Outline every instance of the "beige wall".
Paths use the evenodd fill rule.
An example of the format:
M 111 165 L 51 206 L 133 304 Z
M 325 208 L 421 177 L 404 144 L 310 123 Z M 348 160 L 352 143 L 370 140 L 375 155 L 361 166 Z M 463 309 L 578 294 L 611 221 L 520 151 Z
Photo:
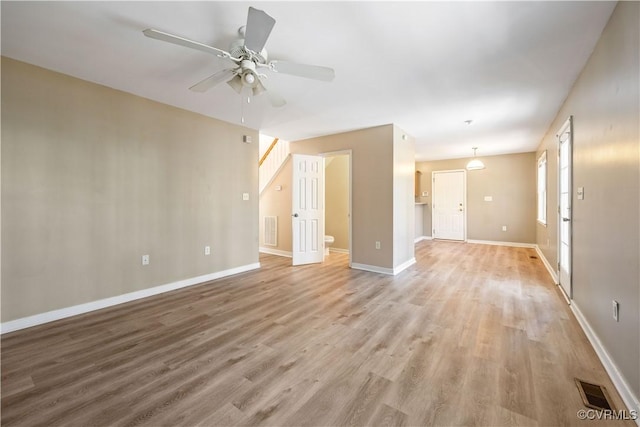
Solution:
M 250 134 L 258 142 L 257 132 L 2 57 L 2 322 L 247 265 L 258 262 L 257 144 L 242 144 L 242 134 Z M 150 254 L 150 266 L 141 266 L 142 254 Z M 204 245 L 211 245 L 212 255 L 204 256 Z M 250 193 L 250 201 L 242 201 L 242 192 Z
M 479 156 L 486 167 L 482 170 L 467 171 L 467 239 L 478 240 L 534 244 L 536 240 L 536 161 L 535 152 L 495 156 Z M 421 171 L 421 191 L 430 193 L 428 197 L 418 197 L 419 201 L 429 203 L 424 209 L 424 231 L 430 237 L 432 228 L 431 212 L 432 200 L 432 171 L 464 169 L 470 158 L 416 163 L 416 170 Z M 484 200 L 484 196 L 491 196 L 494 201 L 488 202 Z M 503 225 L 507 225 L 507 232 L 501 230 Z
M 292 247 L 292 221 L 291 214 L 292 192 L 291 188 L 292 180 L 292 163 L 291 156 L 289 156 L 274 179 L 264 190 L 260 196 L 259 203 L 259 214 L 260 222 L 259 226 L 260 244 L 261 248 L 283 252 L 285 254 L 291 255 Z M 277 242 L 277 246 L 266 246 L 264 243 L 264 216 L 276 216 L 278 225 Z M 276 189 L 280 186 L 280 190 Z
M 554 266 L 557 261 L 557 146 L 555 134 L 571 114 L 574 119 L 573 175 L 574 194 L 572 199 L 573 221 L 573 293 L 574 303 L 585 317 L 636 396 L 640 396 L 640 175 L 640 98 L 639 83 L 640 67 L 639 42 L 640 2 L 619 2 L 593 53 L 539 147 L 538 154 L 548 149 L 548 226 L 537 226 L 537 241 L 549 263 Z M 612 299 L 620 302 L 620 319 L 617 323 L 612 316 Z M 575 193 L 578 187 L 584 187 L 584 200 L 577 200 Z
M 330 247 L 345 250 L 349 250 L 349 156 L 346 155 L 326 157 L 325 180 L 325 234 L 334 236 L 335 241 Z
M 353 226 L 352 233 L 352 262 L 385 268 L 393 268 L 393 125 L 384 125 L 377 127 L 293 142 L 291 144 L 291 153 L 318 154 L 352 149 L 352 222 Z M 375 250 L 375 241 L 381 241 L 381 250 Z
M 413 139 L 402 141 L 406 146 L 399 148 L 395 147 L 395 134 L 401 132 L 393 125 L 384 125 L 376 127 L 310 139 L 291 143 L 291 153 L 310 154 L 321 154 L 351 150 L 352 198 L 352 263 L 392 270 L 413 258 L 413 229 L 414 225 L 413 172 L 413 152 Z M 285 167 L 260 198 L 260 217 L 267 215 L 281 215 L 283 220 L 279 222 L 279 229 L 291 229 L 290 217 L 291 207 L 291 194 L 290 190 L 291 174 L 290 168 Z M 286 236 L 281 232 L 280 236 L 287 240 L 280 240 L 277 250 L 291 251 L 290 235 Z M 394 190 L 403 191 L 408 190 L 408 195 L 395 199 Z M 282 191 L 275 195 L 274 185 L 282 185 Z M 394 227 L 403 237 L 394 239 Z M 407 206 L 394 208 L 394 201 Z M 375 241 L 380 241 L 381 245 L 379 250 L 375 248 Z M 396 249 L 401 255 L 394 256 Z M 394 169 L 396 160 L 399 168 Z

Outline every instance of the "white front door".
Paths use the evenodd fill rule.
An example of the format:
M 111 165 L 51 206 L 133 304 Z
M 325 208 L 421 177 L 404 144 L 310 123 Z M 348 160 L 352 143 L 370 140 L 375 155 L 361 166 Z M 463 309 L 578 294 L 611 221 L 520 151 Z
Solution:
M 558 245 L 558 257 L 559 279 L 561 287 L 569 300 L 572 298 L 571 265 L 572 253 L 572 229 L 571 225 L 572 215 L 571 206 L 572 200 L 572 120 L 571 116 L 563 126 L 558 134 L 558 141 L 559 145 L 558 156 L 559 198 L 558 221 L 559 238 Z
M 465 184 L 466 180 L 466 172 L 462 170 L 451 171 L 433 172 L 432 179 L 433 186 L 432 215 L 433 226 L 432 227 L 432 237 L 435 239 L 457 240 L 464 241 L 466 237 L 465 233 L 466 215 L 466 188 Z
M 292 213 L 292 234 L 293 246 L 292 251 L 293 265 L 298 265 L 323 262 L 324 255 L 324 157 L 307 155 L 293 154 Z

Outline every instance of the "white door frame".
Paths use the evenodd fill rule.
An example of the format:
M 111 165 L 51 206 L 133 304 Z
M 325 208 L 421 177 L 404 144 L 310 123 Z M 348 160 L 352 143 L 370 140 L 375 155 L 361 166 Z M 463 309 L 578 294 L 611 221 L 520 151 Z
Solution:
M 432 213 L 431 217 L 432 221 L 431 228 L 432 238 L 436 239 L 434 229 L 434 225 L 433 223 L 435 215 L 435 210 L 433 201 L 435 200 L 435 174 L 440 173 L 463 172 L 463 200 L 464 204 L 463 211 L 463 240 L 461 241 L 467 242 L 467 209 L 468 205 L 467 196 L 467 173 L 466 169 L 455 169 L 453 170 L 446 170 L 432 171 L 432 201 L 431 205 Z
M 347 150 L 342 150 L 322 153 L 321 156 L 325 157 L 329 157 L 347 155 L 348 157 L 348 186 L 349 200 L 348 205 L 349 209 L 348 224 L 348 237 L 349 263 L 349 267 L 352 267 L 353 249 L 353 234 L 352 230 L 353 226 L 352 219 L 353 215 L 352 204 L 353 195 L 352 186 L 352 149 L 345 149 Z M 323 228 L 325 228 L 325 232 L 327 231 L 323 224 Z M 325 190 L 326 192 L 326 186 L 324 186 Z M 325 210 L 325 216 L 326 214 L 326 208 Z M 323 221 L 326 222 L 323 217 Z M 326 180 L 326 173 L 325 178 Z
M 572 262 L 573 256 L 572 233 L 572 226 L 573 216 L 572 212 L 573 202 L 573 137 L 573 116 L 569 116 L 556 135 L 557 144 L 558 148 L 557 153 L 557 183 L 557 206 L 557 265 L 558 283 L 560 288 L 568 303 L 571 304 L 573 291 L 572 284 Z M 563 217 L 561 210 L 561 164 L 560 159 L 561 151 L 561 137 L 567 133 L 569 134 L 567 141 L 569 145 L 568 156 L 568 166 L 569 170 L 568 183 L 568 213 L 567 217 Z M 568 228 L 568 258 L 567 262 L 568 270 L 568 275 L 564 279 L 565 282 L 563 286 L 563 272 L 561 267 L 562 239 L 562 227 L 566 225 Z

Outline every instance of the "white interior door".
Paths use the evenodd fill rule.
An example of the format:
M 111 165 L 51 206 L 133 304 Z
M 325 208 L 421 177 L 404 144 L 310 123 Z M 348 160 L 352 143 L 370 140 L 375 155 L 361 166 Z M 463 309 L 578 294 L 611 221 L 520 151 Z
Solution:
M 558 134 L 559 149 L 558 160 L 559 193 L 558 226 L 559 233 L 558 240 L 558 257 L 559 279 L 560 284 L 568 299 L 572 298 L 571 266 L 572 254 L 572 228 L 571 224 L 572 216 L 571 206 L 572 198 L 572 129 L 571 118 L 569 118 Z
M 324 255 L 324 157 L 307 155 L 293 154 L 292 212 L 292 234 L 293 246 L 292 251 L 293 265 L 298 265 L 323 262 Z
M 465 233 L 466 217 L 466 187 L 465 185 L 466 177 L 464 169 L 456 171 L 451 171 L 433 172 L 432 180 L 433 184 L 432 217 L 433 224 L 432 229 L 432 237 L 438 239 L 457 240 L 464 241 L 466 237 Z

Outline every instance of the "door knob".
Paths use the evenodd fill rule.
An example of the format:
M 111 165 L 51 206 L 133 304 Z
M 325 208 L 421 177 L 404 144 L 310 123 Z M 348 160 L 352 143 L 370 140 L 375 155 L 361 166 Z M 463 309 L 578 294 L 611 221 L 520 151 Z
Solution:
M 299 216 L 298 213 L 294 213 L 292 216 L 297 218 Z

